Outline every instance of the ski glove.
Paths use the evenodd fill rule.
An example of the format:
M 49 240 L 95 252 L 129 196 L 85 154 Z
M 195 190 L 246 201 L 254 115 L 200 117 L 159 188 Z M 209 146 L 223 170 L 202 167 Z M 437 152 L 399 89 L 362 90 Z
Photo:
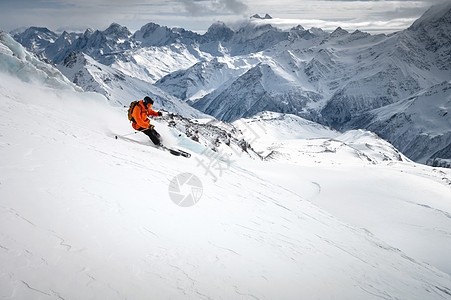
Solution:
M 162 112 L 160 111 L 158 111 L 158 116 L 162 116 Z

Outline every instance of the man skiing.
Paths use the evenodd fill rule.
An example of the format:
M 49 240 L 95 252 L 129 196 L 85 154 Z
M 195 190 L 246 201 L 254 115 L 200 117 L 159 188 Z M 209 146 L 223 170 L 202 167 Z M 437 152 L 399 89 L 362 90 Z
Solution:
M 159 110 L 158 112 L 151 109 L 154 102 L 148 95 L 142 100 L 138 101 L 134 107 L 131 107 L 132 111 L 131 110 L 131 115 L 132 127 L 136 130 L 140 131 L 147 135 L 155 145 L 160 146 L 161 144 L 161 138 L 159 133 L 155 130 L 153 125 L 151 125 L 148 116 L 154 116 L 152 117 L 162 116 L 162 114 Z

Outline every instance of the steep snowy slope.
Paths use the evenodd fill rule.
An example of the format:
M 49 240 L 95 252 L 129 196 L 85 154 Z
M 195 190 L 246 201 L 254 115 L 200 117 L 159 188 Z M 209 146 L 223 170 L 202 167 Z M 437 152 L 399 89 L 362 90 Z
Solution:
M 265 180 L 260 162 L 238 157 L 239 162 L 222 171 L 220 178 L 215 181 L 198 162 L 205 164 L 207 157 L 194 151 L 192 159 L 178 158 L 148 146 L 142 136 L 134 137 L 137 142 L 112 139 L 110 132 L 121 133 L 129 130 L 122 111 L 108 105 L 104 98 L 94 93 L 84 93 L 41 86 L 42 81 L 51 81 L 52 74 L 37 73 L 35 80 L 38 84 L 23 82 L 2 67 L 0 74 L 0 154 L 4 159 L 0 176 L 0 293 L 3 298 L 23 299 L 50 298 L 110 299 L 187 298 L 227 299 L 246 298 L 272 299 L 327 298 L 377 299 L 381 297 L 395 299 L 445 299 L 451 295 L 451 277 L 432 267 L 419 262 L 366 231 L 349 225 L 332 216 L 276 182 Z M 187 172 L 197 175 L 202 184 L 201 200 L 190 208 L 176 206 L 170 199 L 171 194 L 192 195 L 192 185 L 181 183 L 182 189 L 176 192 L 170 182 L 174 177 Z M 8 52 L 12 60 L 9 66 L 32 65 Z M 414 175 L 418 185 L 424 184 L 424 176 Z M 370 169 L 383 177 L 390 172 Z M 239 168 L 245 162 L 249 163 L 249 170 Z M 432 182 L 430 187 L 442 187 L 440 182 Z M 330 199 L 341 199 L 336 192 Z M 382 185 L 390 185 L 384 178 Z
M 194 101 L 216 90 L 230 81 L 246 72 L 257 62 L 261 60 L 261 57 L 257 55 L 254 56 L 250 55 L 246 57 L 232 57 L 228 56 L 222 57 L 216 57 L 208 61 L 202 61 L 184 70 L 177 71 L 163 77 L 155 83 L 156 86 L 173 95 L 183 100 L 189 100 Z
M 413 23 L 405 33 L 406 35 L 410 35 L 414 38 L 416 43 L 415 46 L 420 47 L 424 47 L 424 49 L 430 53 L 433 53 L 436 63 L 436 67 L 440 70 L 450 70 L 451 66 L 451 63 L 449 59 L 449 51 L 451 47 L 451 4 L 445 2 L 442 4 L 433 6 L 419 19 Z
M 300 115 L 309 114 L 306 108 L 307 102 L 318 101 L 322 98 L 319 94 L 303 88 L 296 79 L 296 77 L 286 71 L 281 67 L 275 61 L 259 64 L 248 71 L 223 89 L 219 89 L 207 95 L 194 103 L 194 107 L 221 120 L 229 122 L 234 121 L 242 117 L 250 117 L 262 111 L 289 112 Z
M 366 128 L 378 134 L 387 141 L 389 141 L 409 157 L 416 161 L 424 163 L 430 158 L 451 158 L 451 153 L 443 150 L 450 148 L 451 140 L 451 82 L 443 82 L 397 103 L 371 111 L 353 120 L 348 126 L 358 128 Z
M 75 83 L 86 91 L 90 91 L 97 92 L 105 96 L 115 105 L 128 107 L 131 102 L 136 100 L 143 99 L 146 95 L 150 96 L 155 100 L 156 106 L 171 112 L 180 114 L 187 117 L 207 117 L 203 114 L 182 101 L 166 93 L 149 83 L 127 75 L 113 68 L 101 64 L 81 52 L 72 52 L 58 67 L 60 71 Z

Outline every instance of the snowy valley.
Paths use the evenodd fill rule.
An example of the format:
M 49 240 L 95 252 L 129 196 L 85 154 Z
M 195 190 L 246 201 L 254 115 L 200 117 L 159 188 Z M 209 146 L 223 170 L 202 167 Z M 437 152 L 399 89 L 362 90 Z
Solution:
M 294 114 L 266 111 L 228 123 L 210 118 L 158 88 L 78 54 L 64 64 L 69 70 L 71 61 L 77 68 L 69 77 L 92 87 L 91 92 L 83 91 L 55 68 L 37 59 L 4 32 L 0 34 L 0 154 L 2 158 L 0 177 L 0 298 L 5 299 L 387 299 L 451 299 L 451 170 L 426 166 L 411 161 L 390 144 L 369 131 L 357 130 L 339 132 Z M 114 95 L 122 90 L 133 96 L 145 91 L 156 98 L 155 109 L 164 109 L 166 119 L 152 120 L 166 143 L 193 153 L 191 158 L 177 157 L 153 147 L 147 137 L 132 130 L 123 103 L 97 93 Z M 185 207 L 175 199 L 196 199 L 192 206 Z M 390 112 L 369 115 L 373 123 Z M 419 93 L 412 101 L 421 105 L 425 98 Z M 132 84 L 142 89 L 134 94 L 128 87 Z M 107 79 L 115 84 L 100 86 Z

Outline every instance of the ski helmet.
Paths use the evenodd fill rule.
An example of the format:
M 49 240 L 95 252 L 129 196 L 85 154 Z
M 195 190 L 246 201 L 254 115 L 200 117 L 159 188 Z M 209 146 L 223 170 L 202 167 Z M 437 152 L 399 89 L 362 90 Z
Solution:
M 148 96 L 147 95 L 144 99 L 144 104 L 146 104 L 146 106 L 151 105 L 153 105 L 154 101 Z

